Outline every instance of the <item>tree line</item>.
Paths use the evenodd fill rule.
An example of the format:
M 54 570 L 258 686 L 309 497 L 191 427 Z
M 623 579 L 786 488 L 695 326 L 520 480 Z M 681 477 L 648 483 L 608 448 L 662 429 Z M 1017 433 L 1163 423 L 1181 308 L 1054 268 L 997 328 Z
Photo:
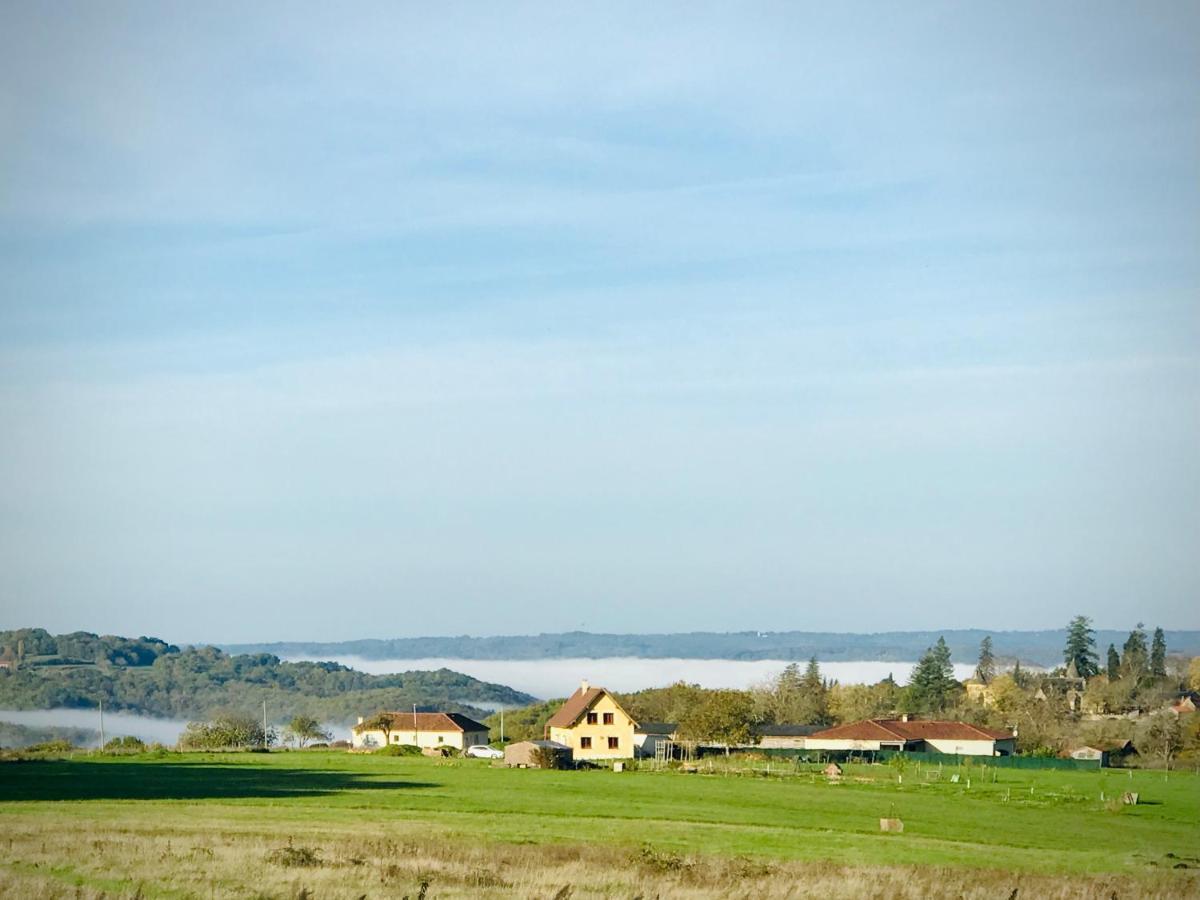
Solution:
M 481 719 L 487 711 L 472 703 L 516 705 L 533 701 L 530 695 L 446 669 L 373 676 L 332 662 L 287 662 L 269 654 L 229 655 L 214 647 L 198 647 L 159 653 L 148 666 L 28 666 L 12 671 L 0 668 L 0 709 L 94 708 L 102 701 L 108 710 L 134 712 L 158 717 L 201 719 L 220 711 L 255 713 L 266 700 L 272 719 L 278 722 L 303 713 L 327 722 L 347 723 L 372 710 L 418 708 L 457 711 Z
M 1110 646 L 1106 670 L 1100 671 L 1091 621 L 1081 615 L 1070 622 L 1062 652 L 1064 664 L 1048 671 L 1028 669 L 1017 660 L 1002 663 L 988 634 L 981 639 L 972 680 L 986 689 L 973 694 L 955 677 L 951 649 L 941 637 L 925 650 L 904 687 L 890 676 L 874 684 L 841 684 L 823 676 L 815 656 L 803 667 L 793 663 L 769 681 L 748 690 L 708 689 L 686 682 L 616 695 L 624 708 L 639 722 L 669 722 L 677 725 L 680 738 L 726 744 L 752 744 L 757 726 L 786 724 L 822 726 L 905 714 L 952 719 L 1003 730 L 1016 728 L 1019 752 L 1055 756 L 1080 743 L 1112 744 L 1131 739 L 1156 758 L 1184 752 L 1200 756 L 1200 724 L 1196 717 L 1163 712 L 1135 719 L 1116 717 L 1123 712 L 1157 709 L 1186 689 L 1200 691 L 1200 658 L 1170 657 L 1162 628 L 1148 635 L 1141 622 L 1131 631 L 1120 652 Z M 546 722 L 565 701 L 556 699 L 505 713 L 505 734 L 510 741 L 543 737 Z M 1071 691 L 1097 716 L 1091 720 L 1072 707 Z M 486 721 L 498 737 L 499 715 Z

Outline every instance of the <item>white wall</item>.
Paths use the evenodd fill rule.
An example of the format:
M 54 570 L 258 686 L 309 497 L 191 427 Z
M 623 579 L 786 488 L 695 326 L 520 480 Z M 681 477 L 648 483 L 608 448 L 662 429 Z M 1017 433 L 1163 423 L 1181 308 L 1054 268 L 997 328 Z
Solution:
M 943 753 L 976 756 L 993 756 L 996 746 L 996 742 L 992 740 L 976 740 L 932 739 L 926 738 L 925 742 L 929 750 Z
M 473 744 L 487 743 L 487 732 L 477 732 L 465 733 L 457 731 L 424 731 L 414 732 L 411 728 L 407 730 L 393 730 L 390 734 L 390 743 L 394 745 L 413 745 L 422 748 L 449 747 L 460 751 Z M 362 748 L 368 736 L 373 739 L 375 747 L 381 747 L 385 744 L 384 733 L 379 730 L 360 730 L 352 732 L 352 747 Z
M 807 737 L 804 746 L 808 750 L 824 750 L 845 751 L 849 750 L 862 751 L 880 750 L 880 742 L 876 740 L 822 739 Z

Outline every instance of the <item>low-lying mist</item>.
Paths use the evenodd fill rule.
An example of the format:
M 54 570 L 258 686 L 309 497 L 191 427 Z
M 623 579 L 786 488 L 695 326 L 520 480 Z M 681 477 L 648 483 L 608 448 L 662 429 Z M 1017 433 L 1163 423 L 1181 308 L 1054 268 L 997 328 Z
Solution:
M 334 661 L 371 674 L 387 674 L 407 671 L 448 668 L 488 682 L 499 683 L 541 698 L 563 697 L 573 693 L 582 678 L 615 691 L 627 692 L 668 685 L 681 680 L 708 688 L 748 688 L 771 679 L 789 665 L 787 660 L 655 659 L 630 657 L 529 660 L 480 660 L 437 658 L 377 660 L 343 655 Z M 823 676 L 844 683 L 876 683 L 891 674 L 898 683 L 906 684 L 916 662 L 848 661 L 820 663 Z M 955 677 L 961 680 L 970 676 L 975 668 L 969 664 L 955 664 Z

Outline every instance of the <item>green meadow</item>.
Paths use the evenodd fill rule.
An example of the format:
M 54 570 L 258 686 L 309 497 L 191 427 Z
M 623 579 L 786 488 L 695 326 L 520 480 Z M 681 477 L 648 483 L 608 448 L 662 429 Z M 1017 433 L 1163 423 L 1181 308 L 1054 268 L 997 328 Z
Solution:
M 299 873 L 327 889 L 308 896 L 373 896 L 375 874 L 389 854 L 417 857 L 433 848 L 462 848 L 485 871 L 489 852 L 510 860 L 513 848 L 537 848 L 584 865 L 595 852 L 649 878 L 681 878 L 705 865 L 754 864 L 764 877 L 788 864 L 923 871 L 948 870 L 967 883 L 980 877 L 1054 877 L 1058 884 L 1110 876 L 1131 889 L 1186 896 L 1200 887 L 1200 776 L 1139 770 L 1060 771 L 911 765 L 901 773 L 889 766 L 847 766 L 841 781 L 829 781 L 814 767 L 756 762 L 735 771 L 639 771 L 552 771 L 505 769 L 477 760 L 388 757 L 326 752 L 108 756 L 0 762 L 0 823 L 9 839 L 0 868 L 10 885 L 67 890 L 150 896 L 285 896 L 306 890 Z M 185 862 L 157 873 L 142 858 L 175 854 L 185 846 L 199 854 L 194 878 Z M 110 842 L 107 852 L 84 854 L 47 850 L 47 840 L 68 847 Z M 445 877 L 428 884 L 429 896 L 472 890 Z M 903 834 L 881 834 L 879 819 L 900 817 Z M 511 879 L 483 893 L 521 895 Z M 262 878 L 238 880 L 238 856 Z M 1125 791 L 1138 792 L 1138 805 L 1120 803 Z M 311 849 L 320 862 L 292 859 L 288 859 Z

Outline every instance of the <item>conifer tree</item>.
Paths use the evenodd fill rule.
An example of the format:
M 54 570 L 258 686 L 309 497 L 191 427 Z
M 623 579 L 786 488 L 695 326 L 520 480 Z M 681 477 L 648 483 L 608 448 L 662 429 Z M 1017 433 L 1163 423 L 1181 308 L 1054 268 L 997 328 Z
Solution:
M 830 720 L 828 708 L 828 689 L 821 675 L 815 655 L 809 662 L 801 682 L 801 692 L 803 707 L 801 722 L 807 724 L 828 724 Z
M 1154 632 L 1150 653 L 1150 674 L 1156 678 L 1166 678 L 1166 650 L 1165 637 L 1162 627 L 1157 627 Z
M 926 651 L 915 668 L 909 686 L 910 705 L 918 711 L 935 713 L 943 711 L 949 704 L 957 684 L 954 679 L 950 651 L 943 637 L 939 637 L 937 643 Z
M 1120 676 L 1120 657 L 1114 645 L 1110 643 L 1107 653 L 1107 676 L 1110 682 L 1118 680 Z
M 995 660 L 993 652 L 993 645 L 991 636 L 985 636 L 981 642 L 978 661 L 974 676 L 984 684 L 990 683 L 995 676 Z
M 1135 679 L 1139 679 L 1146 674 L 1149 662 L 1146 637 L 1143 623 L 1139 622 L 1136 627 L 1130 634 L 1123 646 L 1122 665 L 1122 673 Z
M 1094 631 L 1091 627 L 1091 621 L 1088 617 L 1080 615 L 1075 617 L 1068 626 L 1066 643 L 1064 650 L 1064 660 L 1068 668 L 1073 664 L 1079 677 L 1088 678 L 1098 674 L 1098 669 Z
M 1028 676 L 1021 667 L 1019 659 L 1016 659 L 1011 675 L 1015 684 L 1019 687 L 1023 689 L 1028 686 Z

